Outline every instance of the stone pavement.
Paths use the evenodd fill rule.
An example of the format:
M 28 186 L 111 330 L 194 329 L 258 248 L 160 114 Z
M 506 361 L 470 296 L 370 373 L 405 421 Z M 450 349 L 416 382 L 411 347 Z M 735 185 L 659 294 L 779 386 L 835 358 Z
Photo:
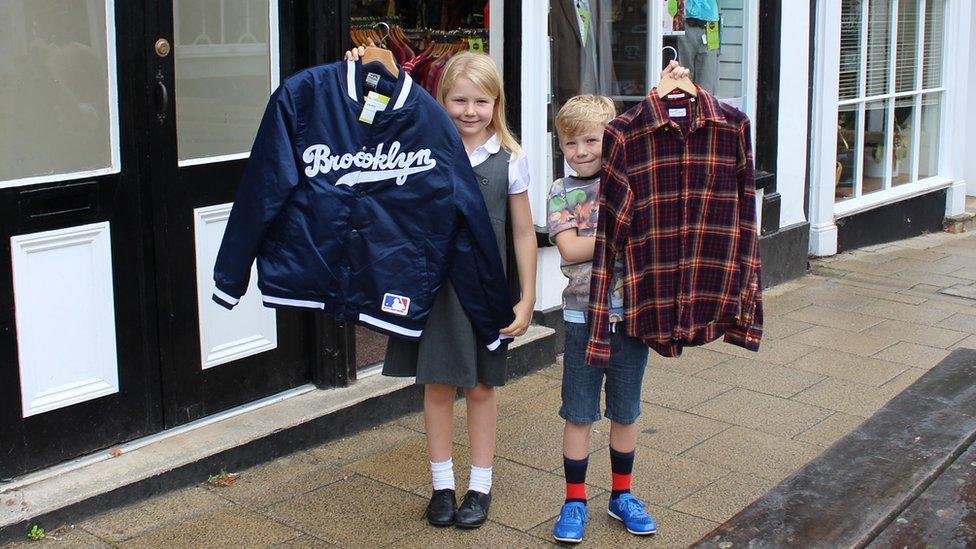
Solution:
M 677 360 L 652 356 L 647 369 L 634 484 L 635 494 L 648 500 L 660 532 L 651 539 L 634 539 L 604 513 L 610 489 L 607 422 L 595 425 L 590 470 L 591 521 L 584 544 L 595 546 L 681 547 L 696 541 L 832 444 L 957 347 L 976 348 L 976 234 L 938 233 L 813 261 L 810 275 L 766 291 L 766 331 L 761 352 L 751 353 L 720 342 L 690 350 Z M 421 516 L 430 488 L 421 415 L 414 414 L 362 433 L 245 470 L 231 487 L 200 485 L 161 495 L 54 531 L 60 541 L 24 542 L 20 545 L 160 547 L 321 547 L 548 546 L 552 524 L 563 498 L 559 381 L 561 367 L 558 363 L 501 388 L 491 523 L 473 532 L 428 527 Z M 465 486 L 469 461 L 462 401 L 456 405 L 456 462 L 460 489 Z

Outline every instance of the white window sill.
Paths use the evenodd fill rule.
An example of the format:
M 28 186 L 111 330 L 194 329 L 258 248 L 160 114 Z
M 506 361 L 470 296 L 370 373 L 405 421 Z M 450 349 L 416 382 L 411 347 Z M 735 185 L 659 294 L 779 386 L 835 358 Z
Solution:
M 953 183 L 952 179 L 944 177 L 932 177 L 913 183 L 904 184 L 884 191 L 880 191 L 867 195 L 838 202 L 834 206 L 834 218 L 836 219 L 852 215 L 880 207 L 937 190 L 948 187 Z

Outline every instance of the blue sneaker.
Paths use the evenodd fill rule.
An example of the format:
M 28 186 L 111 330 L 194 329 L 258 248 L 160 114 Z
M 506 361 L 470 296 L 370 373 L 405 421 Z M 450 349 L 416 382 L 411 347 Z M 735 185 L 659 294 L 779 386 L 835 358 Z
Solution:
M 611 517 L 621 521 L 629 532 L 636 535 L 648 535 L 656 533 L 656 525 L 653 519 L 645 510 L 645 503 L 629 493 L 623 493 L 616 500 L 612 499 L 609 502 L 608 513 Z
M 588 522 L 588 512 L 586 504 L 578 501 L 564 503 L 558 519 L 555 524 L 553 532 L 553 537 L 558 541 L 572 543 L 577 543 L 581 541 L 584 535 L 586 523 Z

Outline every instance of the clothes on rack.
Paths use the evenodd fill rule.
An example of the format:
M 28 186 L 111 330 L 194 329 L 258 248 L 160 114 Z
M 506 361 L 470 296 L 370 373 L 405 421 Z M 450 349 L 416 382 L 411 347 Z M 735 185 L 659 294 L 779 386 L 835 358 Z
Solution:
M 480 29 L 460 29 L 449 31 L 442 31 L 427 29 L 412 30 L 408 31 L 397 25 L 391 25 L 390 34 L 385 40 L 385 44 L 393 54 L 397 64 L 432 95 L 436 97 L 440 80 L 446 65 L 452 56 L 463 51 L 484 51 L 487 38 L 485 31 Z M 378 45 L 383 37 L 375 27 L 375 23 L 370 23 L 367 28 L 351 28 L 351 40 L 354 46 L 366 46 L 371 41 Z
M 685 345 L 702 345 L 723 335 L 726 342 L 757 351 L 762 334 L 763 313 L 750 124 L 746 115 L 697 86 L 697 98 L 681 91 L 659 98 L 656 88 L 636 106 L 609 123 L 604 136 L 604 168 L 590 297 L 591 336 L 586 355 L 587 364 L 606 367 L 610 353 L 609 293 L 614 263 L 622 255 L 626 269 L 624 281 L 625 300 L 623 330 L 664 356 L 679 356 Z
M 412 340 L 420 339 L 439 287 L 448 276 L 480 340 L 493 351 L 509 340 L 498 332 L 515 319 L 502 261 L 476 175 L 458 134 L 446 112 L 403 71 L 395 79 L 378 64 L 346 61 L 305 69 L 286 79 L 271 97 L 239 187 L 216 260 L 214 301 L 228 309 L 236 305 L 247 289 L 253 263 L 257 260 L 258 284 L 266 306 L 317 309 L 332 314 L 337 321 L 352 321 L 386 334 Z M 362 100 L 371 87 L 370 100 Z

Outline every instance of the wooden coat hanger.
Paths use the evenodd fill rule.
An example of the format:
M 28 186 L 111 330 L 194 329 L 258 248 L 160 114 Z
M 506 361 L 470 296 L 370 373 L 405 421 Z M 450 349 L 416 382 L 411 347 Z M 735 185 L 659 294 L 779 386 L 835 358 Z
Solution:
M 657 92 L 659 97 L 664 97 L 671 93 L 676 89 L 686 92 L 692 96 L 697 97 L 697 87 L 688 76 L 678 79 L 673 78 L 670 76 L 665 76 L 659 83 L 657 87 Z M 675 51 L 675 59 L 677 59 L 677 51 L 672 46 L 667 46 L 663 49 L 670 49 Z
M 385 39 L 390 36 L 390 26 L 386 23 L 382 22 L 377 25 L 379 27 L 385 27 L 386 32 L 380 39 L 379 46 L 367 46 L 364 55 L 360 58 L 363 65 L 373 62 L 378 62 L 395 78 L 399 76 L 399 70 L 393 55 L 391 51 L 382 47 L 385 43 Z

